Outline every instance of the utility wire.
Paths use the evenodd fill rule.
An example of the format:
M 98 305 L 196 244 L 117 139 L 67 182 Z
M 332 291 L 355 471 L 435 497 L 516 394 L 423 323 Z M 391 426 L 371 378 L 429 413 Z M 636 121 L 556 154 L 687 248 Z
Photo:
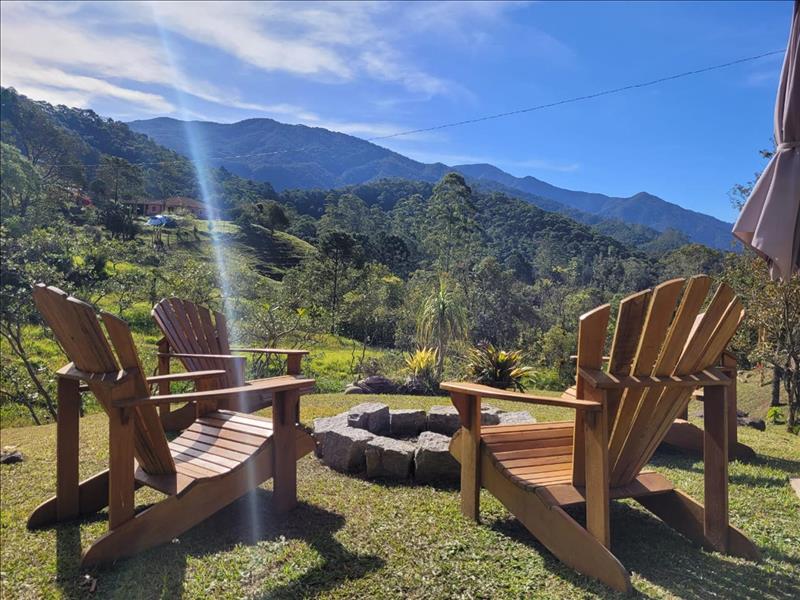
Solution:
M 398 132 L 386 135 L 367 138 L 368 141 L 373 141 L 394 138 L 407 135 L 432 131 L 507 117 L 536 111 L 562 105 L 596 98 L 634 89 L 642 88 L 673 80 L 725 68 L 770 56 L 784 53 L 785 49 L 769 52 L 707 67 L 680 73 L 648 81 L 637 83 L 580 96 L 570 98 L 526 108 L 460 121 L 423 128 Z
M 368 141 L 376 141 L 470 124 L 522 114 L 619 93 L 626 91 L 648 87 L 662 83 L 721 69 L 757 60 L 762 58 L 785 53 L 785 48 L 718 64 L 633 84 L 580 96 L 573 97 L 531 107 L 510 111 L 422 128 L 397 132 L 387 135 L 365 138 Z M 204 157 L 204 161 L 224 160 L 262 156 L 301 151 L 306 148 L 211 157 Z M 135 166 L 149 166 L 175 163 L 192 162 L 187 158 L 156 161 L 131 163 Z M 74 163 L 49 165 L 55 167 L 97 167 L 101 164 L 91 164 Z

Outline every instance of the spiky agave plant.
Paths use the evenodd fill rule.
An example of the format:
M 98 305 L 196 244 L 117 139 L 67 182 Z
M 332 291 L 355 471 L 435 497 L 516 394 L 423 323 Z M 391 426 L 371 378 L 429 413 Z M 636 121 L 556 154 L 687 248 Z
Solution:
M 468 362 L 466 367 L 468 375 L 474 382 L 502 389 L 513 387 L 520 391 L 524 391 L 523 377 L 532 371 L 531 367 L 522 366 L 523 354 L 521 350 L 511 351 L 500 350 L 490 343 L 477 345 L 470 349 L 468 355 Z

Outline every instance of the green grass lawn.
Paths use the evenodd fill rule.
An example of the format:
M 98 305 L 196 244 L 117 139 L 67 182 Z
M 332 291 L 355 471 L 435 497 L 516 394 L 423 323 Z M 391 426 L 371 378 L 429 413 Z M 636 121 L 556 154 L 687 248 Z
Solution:
M 16 445 L 27 456 L 24 463 L 1 466 L 0 524 L 2 528 L 2 598 L 92 597 L 97 598 L 272 598 L 316 597 L 349 598 L 440 598 L 603 597 L 612 595 L 603 585 L 578 575 L 555 559 L 488 493 L 482 492 L 482 522 L 478 526 L 460 516 L 457 489 L 445 487 L 390 485 L 332 472 L 310 455 L 298 462 L 299 507 L 285 518 L 272 513 L 269 483 L 243 498 L 171 543 L 108 567 L 84 571 L 78 568 L 80 550 L 107 528 L 104 514 L 32 533 L 25 528 L 26 516 L 55 490 L 55 425 L 0 430 L 3 445 Z M 761 547 L 765 560 L 758 564 L 702 551 L 631 502 L 616 502 L 612 511 L 612 549 L 632 574 L 637 594 L 646 597 L 791 599 L 800 597 L 800 502 L 788 486 L 788 476 L 800 473 L 800 439 L 785 432 L 783 426 L 769 426 L 765 433 L 740 428 L 740 440 L 754 447 L 759 457 L 755 462 L 730 464 L 731 520 Z M 103 414 L 92 414 L 81 421 L 82 477 L 104 468 L 107 458 L 107 421 Z M 697 499 L 702 499 L 702 461 L 676 453 L 658 453 L 652 465 Z M 340 412 L 363 398 L 326 393 L 303 397 L 302 421 Z M 425 407 L 446 402 L 443 398 L 384 396 L 379 398 L 394 407 Z M 540 421 L 568 418 L 570 414 L 558 408 L 533 408 Z M 158 493 L 141 489 L 136 500 L 141 506 L 159 499 Z M 96 579 L 96 590 L 91 594 L 85 575 Z M 510 403 L 495 402 L 504 409 L 526 409 Z

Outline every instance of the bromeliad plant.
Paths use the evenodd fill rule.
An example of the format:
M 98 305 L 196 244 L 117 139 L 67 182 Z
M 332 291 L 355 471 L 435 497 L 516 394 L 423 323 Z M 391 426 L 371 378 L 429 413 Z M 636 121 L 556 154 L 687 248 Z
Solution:
M 438 357 L 438 351 L 434 348 L 422 347 L 405 357 L 405 362 L 410 377 L 410 381 L 406 383 L 420 392 L 427 394 L 433 393 L 438 390 L 440 381 L 436 374 L 436 368 Z
M 467 376 L 475 382 L 502 389 L 512 387 L 519 391 L 524 391 L 523 378 L 532 371 L 531 367 L 522 366 L 523 356 L 522 351 L 507 351 L 496 348 L 491 344 L 487 343 L 471 348 L 468 355 Z

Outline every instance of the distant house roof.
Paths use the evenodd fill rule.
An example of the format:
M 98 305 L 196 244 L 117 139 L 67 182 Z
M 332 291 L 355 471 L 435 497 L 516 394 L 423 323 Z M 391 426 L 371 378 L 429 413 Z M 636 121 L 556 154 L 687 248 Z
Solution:
M 151 204 L 163 205 L 164 201 L 162 200 L 150 198 L 136 198 L 134 199 L 123 199 L 122 203 L 126 204 L 145 205 L 153 205 Z
M 186 208 L 190 208 L 202 210 L 206 206 L 200 201 L 189 197 L 177 196 L 168 198 L 164 201 L 166 208 L 177 208 L 181 207 Z

